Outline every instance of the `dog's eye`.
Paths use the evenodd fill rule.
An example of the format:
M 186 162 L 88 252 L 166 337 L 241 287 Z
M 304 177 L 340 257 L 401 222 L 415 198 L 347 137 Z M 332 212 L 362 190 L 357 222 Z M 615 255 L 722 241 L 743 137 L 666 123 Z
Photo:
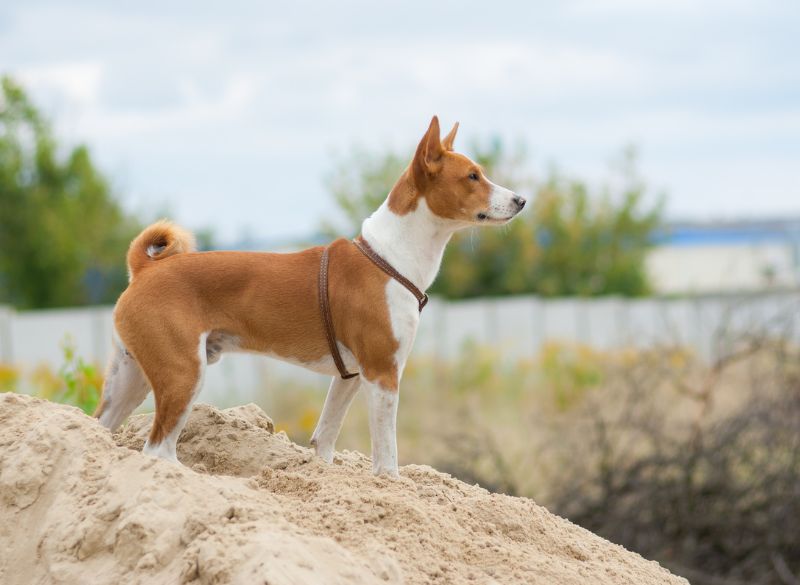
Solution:
M 480 180 L 478 174 L 473 172 L 473 173 L 470 174 L 468 178 L 471 180 L 476 181 Z

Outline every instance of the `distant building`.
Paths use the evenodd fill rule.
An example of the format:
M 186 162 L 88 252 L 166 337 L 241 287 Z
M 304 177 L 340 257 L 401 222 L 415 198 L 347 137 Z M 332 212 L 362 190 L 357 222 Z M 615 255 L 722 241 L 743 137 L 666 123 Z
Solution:
M 800 286 L 800 219 L 783 220 L 743 221 L 703 223 L 675 223 L 668 226 L 657 235 L 655 248 L 651 251 L 647 260 L 647 270 L 657 293 L 694 293 L 761 290 Z

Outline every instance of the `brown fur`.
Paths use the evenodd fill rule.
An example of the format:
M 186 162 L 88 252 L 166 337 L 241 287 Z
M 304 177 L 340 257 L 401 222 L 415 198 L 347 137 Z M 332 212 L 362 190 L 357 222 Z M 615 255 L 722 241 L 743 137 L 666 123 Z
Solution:
M 127 262 L 130 280 L 145 266 L 152 261 L 163 259 L 176 254 L 190 252 L 196 249 L 194 236 L 168 220 L 161 220 L 145 228 L 132 242 L 127 253 Z M 148 250 L 152 246 L 157 249 L 152 255 L 148 254 Z
M 140 262 L 133 281 L 119 299 L 115 312 L 115 325 L 120 338 L 142 368 L 154 391 L 157 411 L 150 441 L 156 444 L 172 429 L 189 403 L 198 380 L 198 343 L 202 332 L 217 330 L 239 337 L 241 349 L 273 354 L 302 362 L 314 362 L 327 357 L 329 353 L 318 305 L 317 279 L 322 247 L 316 247 L 298 253 L 284 254 L 237 252 L 206 252 L 181 254 L 148 263 Z M 386 275 L 378 269 L 349 241 L 338 240 L 331 245 L 329 283 L 331 309 L 338 340 L 350 349 L 362 366 L 362 374 L 389 389 L 397 389 L 397 373 L 393 358 L 398 344 L 392 335 L 385 295 Z
M 132 283 L 120 297 L 115 310 L 115 326 L 120 339 L 142 369 L 153 390 L 156 403 L 156 414 L 149 441 L 157 445 L 173 430 L 191 401 L 199 380 L 200 364 L 198 352 L 201 334 L 214 331 L 237 337 L 241 349 L 274 355 L 309 364 L 330 356 L 319 308 L 318 275 L 322 247 L 286 254 L 241 252 L 194 252 L 193 236 L 164 220 L 145 229 L 132 243 L 127 256 Z M 337 340 L 346 346 L 359 362 L 361 375 L 390 391 L 398 390 L 399 375 L 395 358 L 399 345 L 392 331 L 385 289 L 389 276 L 376 267 L 349 241 L 341 239 L 330 244 L 329 299 Z M 431 210 L 440 217 L 473 222 L 477 212 L 486 209 L 491 188 L 478 165 L 451 150 L 458 125 L 441 142 L 438 119 L 434 117 L 411 163 L 391 191 L 388 204 L 392 211 L 401 215 L 413 211 L 423 196 Z M 104 406 L 102 402 L 94 416 L 101 415 Z M 469 179 L 470 172 L 478 174 L 479 180 Z
M 420 198 L 424 197 L 430 210 L 439 217 L 467 222 L 474 222 L 476 215 L 488 207 L 491 186 L 481 167 L 465 156 L 452 151 L 458 127 L 457 122 L 445 139 L 441 141 L 438 118 L 434 116 L 428 130 L 418 146 L 412 163 L 399 179 L 390 193 L 388 203 L 391 210 L 399 215 L 404 215 L 415 210 Z M 473 173 L 477 176 L 478 181 L 470 178 Z

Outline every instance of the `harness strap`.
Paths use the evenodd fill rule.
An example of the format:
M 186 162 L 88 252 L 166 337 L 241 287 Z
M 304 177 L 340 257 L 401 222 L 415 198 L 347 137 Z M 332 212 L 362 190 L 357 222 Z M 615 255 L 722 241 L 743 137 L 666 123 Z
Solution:
M 321 259 L 318 283 L 319 291 L 319 303 L 330 352 L 342 379 L 347 379 L 355 377 L 358 373 L 349 373 L 346 368 L 342 359 L 336 340 L 329 302 L 328 289 L 328 280 L 329 248 L 325 247 L 323 251 Z
M 362 236 L 358 236 L 353 242 L 359 250 L 379 268 L 390 276 L 412 293 L 417 298 L 420 313 L 428 301 L 428 295 L 419 290 L 413 283 L 401 274 L 376 252 L 372 248 Z
M 319 304 L 329 349 L 332 357 L 342 379 L 348 379 L 357 376 L 359 372 L 351 373 L 347 371 L 337 344 L 330 308 L 328 289 L 329 247 L 325 247 L 321 258 L 318 282 Z M 353 242 L 358 249 L 379 268 L 411 292 L 417 298 L 420 313 L 428 301 L 428 295 L 422 292 L 409 280 L 401 274 L 385 260 L 373 250 L 363 237 L 359 236 Z

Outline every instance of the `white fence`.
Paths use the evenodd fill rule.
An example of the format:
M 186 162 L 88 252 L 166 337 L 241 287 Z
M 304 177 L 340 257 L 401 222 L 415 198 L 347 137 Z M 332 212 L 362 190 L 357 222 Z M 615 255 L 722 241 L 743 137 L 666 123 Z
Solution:
M 770 293 L 663 298 L 624 299 L 615 297 L 592 299 L 543 299 L 529 296 L 454 302 L 433 299 L 423 313 L 414 351 L 415 355 L 432 355 L 445 359 L 455 357 L 466 342 L 489 345 L 499 350 L 508 360 L 534 356 L 547 340 L 579 342 L 603 349 L 678 344 L 692 348 L 702 356 L 711 357 L 723 336 L 766 331 L 800 340 L 800 290 Z M 12 363 L 26 370 L 43 363 L 56 368 L 62 363 L 61 342 L 70 335 L 79 354 L 88 361 L 104 365 L 110 349 L 112 322 L 112 307 L 19 312 L 0 307 L 0 362 Z M 223 392 L 230 403 L 249 396 L 273 380 L 292 380 L 325 386 L 328 382 L 322 377 L 293 366 L 253 355 L 227 356 L 219 365 L 209 368 L 206 386 L 214 394 Z

